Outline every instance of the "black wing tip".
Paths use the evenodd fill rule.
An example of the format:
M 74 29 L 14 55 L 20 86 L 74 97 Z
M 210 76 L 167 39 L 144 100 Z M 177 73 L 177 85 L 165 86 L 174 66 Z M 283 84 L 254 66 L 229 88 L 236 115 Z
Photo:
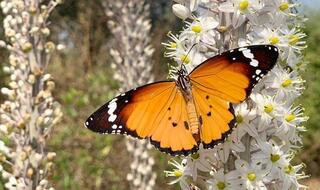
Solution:
M 97 133 L 103 133 L 107 132 L 105 128 L 100 127 L 97 123 L 95 119 L 94 114 L 92 114 L 92 115 L 88 117 L 88 118 L 84 123 L 84 127 L 85 127 L 90 130 Z

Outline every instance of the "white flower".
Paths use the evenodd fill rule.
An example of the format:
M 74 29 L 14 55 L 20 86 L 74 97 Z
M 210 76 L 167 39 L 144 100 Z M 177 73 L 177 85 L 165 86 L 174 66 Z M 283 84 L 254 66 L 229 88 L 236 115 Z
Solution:
M 275 29 L 271 26 L 273 25 L 268 25 L 264 26 L 254 26 L 252 30 L 253 31 L 249 33 L 248 36 L 250 40 L 253 44 L 269 44 L 274 45 L 280 47 L 285 46 L 285 42 L 284 38 L 281 34 L 279 30 L 280 29 Z
M 194 19 L 193 23 L 187 22 L 187 29 L 182 32 L 181 35 L 184 38 L 188 38 L 189 42 L 192 44 L 207 45 L 208 47 L 216 45 L 215 44 L 215 35 L 216 37 L 217 33 L 215 30 L 219 24 L 219 23 L 215 18 L 206 16 L 201 16 L 199 17 Z
M 297 15 L 293 13 L 292 14 L 291 9 L 297 6 L 299 4 L 291 3 L 290 1 L 286 0 L 268 0 L 264 2 L 266 2 L 266 5 L 265 10 L 267 10 L 275 16 L 279 16 L 283 15 L 290 16 L 295 16 Z
M 192 176 L 191 170 L 186 167 L 186 160 L 184 159 L 181 164 L 174 160 L 169 161 L 169 164 L 175 167 L 172 171 L 164 171 L 166 177 L 175 177 L 176 179 L 168 183 L 171 185 L 179 182 L 180 186 L 183 190 L 188 189 L 189 189 L 189 185 L 186 180 L 187 178 L 187 176 Z
M 277 113 L 281 106 L 281 104 L 274 99 L 275 98 L 267 95 L 265 95 L 256 93 L 252 93 L 250 97 L 255 102 L 256 106 L 257 113 L 260 117 L 259 118 L 258 131 L 260 132 L 265 130 L 268 128 L 272 127 L 270 124 Z
M 164 54 L 166 55 L 164 56 L 169 57 L 177 57 L 178 55 L 178 53 L 176 52 L 182 51 L 186 51 L 185 40 L 186 39 L 181 37 L 183 36 L 179 35 L 175 35 L 170 31 L 167 35 L 170 39 L 170 41 L 166 43 L 161 43 L 167 48 L 165 49 L 170 50 Z
M 278 145 L 272 141 L 266 142 L 260 141 L 262 140 L 257 140 L 257 145 L 261 151 L 254 154 L 253 153 L 252 159 L 254 163 L 258 163 L 262 165 L 265 169 L 270 180 L 277 179 L 279 175 L 280 170 L 279 169 L 284 166 L 287 162 L 287 159 L 291 157 L 293 155 L 288 155 L 284 153 Z
M 304 116 L 304 110 L 300 107 L 293 107 L 293 109 L 290 105 L 290 107 L 282 107 L 282 109 L 278 116 L 277 115 L 277 120 L 280 121 L 280 125 L 277 129 L 275 135 L 281 138 L 282 140 L 291 141 L 295 141 L 293 142 L 300 141 L 300 138 L 296 132 L 297 129 L 301 131 L 305 129 L 303 128 L 298 128 L 301 124 L 302 123 L 308 120 L 308 117 Z
M 247 132 L 250 136 L 254 137 L 258 136 L 258 133 L 256 129 L 252 124 L 252 120 L 256 118 L 256 113 L 248 108 L 247 103 L 245 102 L 241 104 L 240 104 L 235 107 L 235 113 L 237 124 L 237 129 L 235 130 L 240 130 L 239 133 L 242 134 L 241 138 L 244 134 L 244 132 Z
M 207 149 L 203 149 L 200 145 L 200 148 L 197 153 L 190 155 L 187 159 L 186 157 L 187 161 L 186 167 L 191 170 L 193 179 L 196 180 L 198 176 L 197 177 L 198 170 L 202 171 L 203 172 L 210 172 L 212 168 L 212 166 L 213 165 L 209 164 L 215 162 L 216 158 L 214 154 L 212 154 L 212 151 Z
M 264 170 L 260 169 L 260 167 L 256 165 L 249 165 L 246 161 L 239 159 L 238 158 L 235 162 L 235 166 L 239 175 L 239 176 L 242 181 L 243 188 L 240 189 L 255 190 L 268 190 L 263 182 L 263 178 L 266 176 L 266 172 Z
M 301 91 L 305 88 L 303 87 L 304 79 L 303 81 L 299 75 L 294 71 L 293 71 L 289 73 L 283 69 L 279 66 L 276 66 L 271 72 L 264 82 L 268 91 L 275 95 L 278 100 L 285 100 L 287 104 L 288 103 L 292 102 L 293 99 L 301 95 Z
M 242 24 L 248 19 L 253 22 L 256 23 L 256 17 L 255 13 L 262 9 L 263 8 L 263 4 L 259 1 L 255 0 L 232 0 L 222 3 L 219 7 L 220 11 L 233 13 L 232 23 L 234 28 L 238 27 Z
M 243 152 L 246 150 L 244 145 L 241 141 L 242 137 L 247 133 L 240 127 L 237 127 L 227 139 L 225 142 L 219 145 L 215 148 L 217 151 L 219 157 L 222 162 L 225 163 L 228 161 L 229 156 L 231 152 L 232 151 L 239 152 L 237 153 Z
M 280 180 L 282 181 L 282 185 L 281 189 L 307 189 L 307 186 L 305 186 L 299 183 L 298 181 L 299 179 L 303 179 L 310 176 L 307 176 L 302 173 L 297 173 L 303 168 L 303 164 L 300 164 L 296 166 L 293 166 L 289 163 L 288 163 L 281 168 L 282 172 L 280 174 Z
M 238 175 L 237 171 L 232 171 L 228 173 L 225 173 L 223 168 L 222 168 L 215 172 L 211 172 L 212 174 L 212 178 L 207 181 L 209 185 L 209 190 L 232 190 L 237 188 L 240 186 L 241 182 L 239 179 L 237 173 Z
M 289 55 L 296 54 L 300 54 L 300 52 L 306 48 L 306 41 L 302 40 L 306 37 L 306 34 L 295 28 L 291 29 L 285 28 L 286 29 L 282 29 L 281 32 L 285 38 L 284 37 L 285 43 L 286 43 L 288 48 L 282 48 L 284 49 L 284 53 L 283 57 L 289 57 Z

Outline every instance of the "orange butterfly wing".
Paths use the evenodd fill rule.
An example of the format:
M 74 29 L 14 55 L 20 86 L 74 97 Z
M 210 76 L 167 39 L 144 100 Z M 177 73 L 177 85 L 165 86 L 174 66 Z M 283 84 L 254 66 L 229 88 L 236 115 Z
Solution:
M 100 108 L 87 119 L 85 126 L 95 132 L 117 134 L 124 134 L 139 138 L 149 138 L 154 145 L 161 151 L 174 155 L 187 155 L 193 152 L 197 151 L 200 140 L 203 144 L 204 148 L 212 148 L 218 143 L 223 141 L 230 132 L 235 123 L 235 119 L 231 103 L 239 103 L 247 98 L 255 84 L 274 66 L 278 57 L 278 51 L 276 47 L 272 46 L 250 46 L 229 51 L 207 60 L 192 71 L 189 76 L 192 88 L 192 93 L 200 125 L 200 139 L 194 138 L 189 128 L 190 124 L 188 119 L 187 106 L 181 91 L 178 88 L 175 82 L 159 82 L 143 86 L 129 91 L 116 97 Z
M 261 45 L 257 46 L 251 46 L 232 50 L 207 60 L 192 71 L 189 76 L 192 84 L 192 91 L 198 114 L 202 119 L 202 125 L 200 129 L 201 139 L 204 145 L 204 148 L 211 148 L 218 143 L 224 140 L 227 135 L 231 132 L 231 128 L 235 125 L 235 119 L 232 106 L 230 103 L 239 103 L 245 100 L 250 95 L 251 91 L 257 82 L 272 69 L 276 62 L 278 57 L 278 49 L 273 46 L 266 46 Z
M 124 134 L 139 138 L 149 138 L 152 144 L 162 151 L 174 155 L 187 155 L 193 152 L 196 152 L 198 148 L 198 142 L 196 142 L 188 128 L 188 118 L 185 100 L 174 82 L 159 82 L 147 85 L 146 85 L 130 91 L 118 96 L 104 105 L 89 117 L 85 124 L 86 127 L 96 132 L 115 134 Z

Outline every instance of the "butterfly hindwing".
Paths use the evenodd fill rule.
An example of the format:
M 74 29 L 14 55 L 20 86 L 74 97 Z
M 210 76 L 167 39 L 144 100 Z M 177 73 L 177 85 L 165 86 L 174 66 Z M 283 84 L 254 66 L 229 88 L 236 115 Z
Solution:
M 201 139 L 204 148 L 212 148 L 216 145 L 223 142 L 225 139 L 232 131 L 231 129 L 235 126 L 235 118 L 232 106 L 232 104 L 220 98 L 210 94 L 194 86 L 192 91 L 198 114 L 201 119 L 200 134 Z
M 108 102 L 89 117 L 85 124 L 86 127 L 96 132 L 102 133 L 119 134 L 126 134 L 134 137 L 143 139 L 148 138 L 155 147 L 164 152 L 174 155 L 186 155 L 198 150 L 198 143 L 193 137 L 188 128 L 189 123 L 187 115 L 186 104 L 180 91 L 174 82 L 158 82 L 144 86 L 143 86 L 120 95 Z

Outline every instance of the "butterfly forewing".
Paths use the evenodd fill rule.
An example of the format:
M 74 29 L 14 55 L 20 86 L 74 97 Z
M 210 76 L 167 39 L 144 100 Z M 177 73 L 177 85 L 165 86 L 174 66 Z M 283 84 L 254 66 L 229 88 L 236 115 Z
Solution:
M 276 47 L 269 45 L 258 45 L 254 46 L 243 47 L 229 51 L 217 56 L 209 59 L 194 69 L 189 75 L 192 82 L 200 88 L 218 96 L 233 103 L 239 103 L 248 97 L 256 83 L 260 81 L 274 66 L 277 60 L 279 53 Z
M 188 116 L 186 112 L 186 103 L 180 91 L 174 82 L 159 82 L 137 88 L 120 95 L 108 102 L 89 117 L 85 124 L 87 128 L 99 133 L 122 134 L 127 134 L 134 137 L 141 138 L 149 138 L 152 144 L 162 151 L 174 155 L 186 155 L 196 151 L 198 147 L 198 142 L 196 142 L 189 130 L 188 125 L 189 125 Z
M 252 46 L 231 50 L 213 58 L 209 59 L 194 69 L 189 76 L 192 84 L 192 90 L 198 113 L 203 119 L 202 125 L 200 130 L 201 134 L 201 139 L 205 148 L 211 148 L 224 139 L 229 134 L 236 123 L 231 103 L 239 103 L 245 100 L 250 94 L 255 84 L 261 80 L 263 76 L 267 74 L 272 69 L 276 62 L 278 57 L 278 49 L 273 46 Z

